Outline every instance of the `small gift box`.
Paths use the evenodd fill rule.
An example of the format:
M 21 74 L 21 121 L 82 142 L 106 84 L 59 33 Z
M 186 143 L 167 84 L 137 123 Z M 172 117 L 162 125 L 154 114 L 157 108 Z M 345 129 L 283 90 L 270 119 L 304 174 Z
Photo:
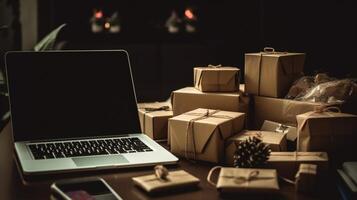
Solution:
M 277 52 L 272 48 L 264 48 L 264 52 L 256 53 L 245 53 L 245 76 L 246 92 L 256 95 L 263 96 L 279 98 L 286 95 L 292 83 L 300 76 L 303 71 L 305 57 L 305 53 L 299 53 Z
M 203 92 L 193 87 L 187 87 L 175 91 L 171 94 L 171 98 L 173 110 L 173 115 L 176 116 L 189 111 L 199 108 L 213 109 L 229 111 L 236 112 L 241 112 L 248 113 L 249 109 L 249 102 L 250 98 L 242 93 L 240 92 L 221 93 L 215 92 L 217 93 L 209 92 Z
M 169 137 L 171 148 L 171 152 L 179 156 L 182 156 L 190 159 L 207 161 L 216 163 L 224 161 L 224 141 L 233 134 L 242 130 L 245 122 L 245 114 L 243 113 L 203 109 L 199 108 L 199 109 L 194 110 L 169 119 Z
M 274 169 L 261 169 L 239 168 L 213 167 L 207 177 L 207 181 L 212 185 L 216 187 L 217 189 L 223 193 L 231 193 L 235 192 L 244 193 L 255 193 L 253 194 L 262 193 L 276 193 L 279 189 L 277 174 L 277 171 Z M 218 178 L 217 184 L 212 181 L 211 178 L 213 172 L 218 169 L 221 169 Z
M 171 104 L 168 102 L 156 102 L 152 103 L 139 103 L 138 106 L 138 110 L 141 128 L 142 132 L 146 134 L 151 138 L 155 140 L 160 140 L 167 139 L 167 127 L 168 119 L 172 117 L 173 113 L 171 108 Z
M 211 65 L 206 66 L 208 67 L 194 67 L 194 86 L 198 89 L 203 92 L 230 92 L 239 91 L 240 69 L 233 67 L 226 67 L 219 65 L 215 66 Z
M 261 128 L 261 131 L 270 131 L 278 133 L 286 134 L 286 139 L 290 141 L 295 141 L 297 138 L 297 129 L 296 127 L 283 124 L 267 120 L 265 120 Z
M 296 175 L 295 184 L 296 190 L 297 192 L 306 193 L 311 193 L 315 190 L 317 182 L 317 165 L 311 164 L 300 164 L 299 169 Z
M 150 175 L 141 176 L 132 178 L 134 184 L 141 188 L 150 193 L 155 193 L 165 191 L 178 189 L 183 188 L 191 188 L 196 186 L 199 184 L 200 180 L 187 172 L 183 170 L 179 170 L 177 171 L 173 171 L 168 173 L 165 177 L 161 178 L 154 174 Z
M 328 171 L 328 156 L 326 152 L 271 152 L 270 156 L 267 162 L 267 168 L 272 168 L 277 169 L 280 176 L 290 179 L 294 179 L 297 172 L 299 168 L 300 164 L 304 163 L 307 164 L 314 164 L 318 166 L 318 174 L 322 176 L 326 175 Z
M 245 130 L 227 139 L 226 144 L 226 148 L 225 152 L 226 154 L 226 158 L 225 163 L 229 166 L 233 166 L 233 161 L 234 163 L 233 156 L 235 151 L 238 143 L 247 139 L 250 137 L 257 137 L 262 140 L 263 143 L 269 145 L 271 150 L 274 151 L 286 151 L 287 147 L 286 138 L 286 134 L 279 133 L 267 131 L 256 131 L 252 130 L 252 131 Z

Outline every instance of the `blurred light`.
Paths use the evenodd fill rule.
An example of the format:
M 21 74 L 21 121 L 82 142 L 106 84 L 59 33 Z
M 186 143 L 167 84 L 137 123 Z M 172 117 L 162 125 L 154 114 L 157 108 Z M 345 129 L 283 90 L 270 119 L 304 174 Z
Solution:
M 188 19 L 193 20 L 195 17 L 191 9 L 186 9 L 184 13 L 185 15 Z
M 108 29 L 112 26 L 111 25 L 109 22 L 106 22 L 104 25 L 105 28 Z
M 96 11 L 95 14 L 95 18 L 97 18 L 98 19 L 103 17 L 103 12 L 99 10 L 100 11 Z

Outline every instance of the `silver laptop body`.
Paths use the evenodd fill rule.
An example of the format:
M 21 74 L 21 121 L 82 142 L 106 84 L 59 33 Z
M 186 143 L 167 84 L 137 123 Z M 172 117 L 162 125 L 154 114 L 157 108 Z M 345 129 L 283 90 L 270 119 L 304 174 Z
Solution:
M 7 52 L 5 59 L 10 102 L 12 129 L 16 154 L 22 170 L 25 175 L 50 173 L 56 173 L 62 171 L 73 171 L 146 166 L 158 164 L 173 164 L 177 162 L 177 158 L 146 135 L 141 133 L 136 103 L 136 97 L 129 59 L 127 51 L 119 50 L 96 51 L 59 51 L 37 52 Z

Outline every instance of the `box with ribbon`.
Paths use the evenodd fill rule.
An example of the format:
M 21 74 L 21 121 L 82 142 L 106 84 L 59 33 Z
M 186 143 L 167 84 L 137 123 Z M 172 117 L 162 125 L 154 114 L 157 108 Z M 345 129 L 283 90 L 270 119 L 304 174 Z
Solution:
M 171 108 L 171 104 L 168 102 L 155 102 L 151 103 L 139 103 L 138 106 L 138 110 L 141 128 L 142 132 L 146 134 L 150 137 L 155 140 L 162 140 L 167 139 L 167 127 L 168 119 L 173 116 L 173 113 Z
M 194 67 L 194 86 L 201 91 L 206 92 L 230 92 L 239 91 L 240 77 L 240 70 L 235 67 L 228 67 L 220 65 L 209 65 L 206 67 Z
M 325 152 L 271 152 L 270 156 L 267 162 L 267 168 L 272 168 L 277 169 L 279 176 L 289 179 L 294 179 L 299 169 L 300 164 L 304 163 L 307 164 L 313 164 L 317 165 L 317 168 L 319 176 L 325 176 L 328 172 L 328 154 Z
M 290 141 L 295 141 L 297 138 L 297 128 L 294 126 L 292 126 L 280 123 L 267 120 L 265 120 L 260 130 L 263 131 L 270 131 L 278 133 L 286 134 L 286 139 Z
M 197 187 L 200 182 L 200 180 L 194 176 L 183 170 L 169 171 L 161 165 L 159 165 L 154 168 L 155 169 L 154 174 L 146 175 L 132 178 L 134 184 L 143 189 L 149 193 L 157 193 L 165 191 L 173 191 L 184 188 L 192 189 L 193 187 Z
M 257 137 L 262 140 L 263 143 L 270 146 L 271 151 L 286 151 L 287 149 L 286 134 L 282 133 L 278 133 L 269 131 L 268 131 L 245 130 L 227 139 L 225 147 L 225 163 L 229 166 L 233 166 L 233 162 L 234 162 L 233 156 L 240 141 L 244 141 L 250 137 Z
M 316 190 L 317 184 L 317 165 L 311 164 L 300 164 L 299 169 L 295 177 L 296 178 L 295 183 L 295 187 L 297 192 L 306 193 L 312 193 Z
M 273 194 L 278 192 L 280 188 L 279 188 L 277 172 L 275 169 L 261 169 L 239 168 L 235 168 L 219 167 L 219 166 L 211 169 L 207 177 L 207 182 L 216 187 L 220 192 L 225 193 L 243 193 L 266 194 Z M 219 174 L 217 183 L 213 182 L 211 177 L 214 172 L 220 168 L 220 172 Z
M 272 48 L 266 47 L 263 52 L 257 53 L 245 53 L 245 76 L 246 92 L 256 95 L 263 96 L 272 97 L 276 97 L 280 98 L 286 95 L 292 83 L 302 74 L 304 65 L 305 57 L 305 53 L 299 53 L 277 52 Z
M 245 114 L 243 113 L 225 111 L 202 109 L 200 108 L 169 119 L 169 137 L 171 149 L 171 152 L 181 157 L 189 159 L 207 161 L 216 163 L 223 162 L 224 158 L 224 140 L 243 129 L 245 121 Z
M 189 111 L 199 108 L 215 109 L 228 111 L 248 113 L 249 109 L 249 97 L 244 95 L 242 92 L 232 92 L 228 93 L 216 92 L 215 93 L 211 92 L 203 92 L 193 87 L 187 87 L 172 92 L 171 99 L 173 108 L 173 112 L 174 116 L 176 116 Z
M 355 154 L 357 150 L 357 115 L 354 115 L 345 113 L 341 113 L 338 107 L 323 107 L 317 110 L 298 115 L 297 114 L 298 128 L 298 136 L 297 149 L 300 151 L 327 151 L 331 159 L 335 161 L 338 160 L 344 161 L 344 158 L 349 160 L 357 158 Z

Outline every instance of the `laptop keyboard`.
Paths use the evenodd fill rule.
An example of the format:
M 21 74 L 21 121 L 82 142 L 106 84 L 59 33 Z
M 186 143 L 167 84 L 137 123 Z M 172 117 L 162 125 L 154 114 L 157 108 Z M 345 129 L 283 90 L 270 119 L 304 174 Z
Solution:
M 113 154 L 122 154 L 129 153 L 144 152 L 153 151 L 138 138 L 136 137 L 131 137 L 129 138 L 101 139 L 89 140 L 75 140 L 71 141 L 51 142 L 45 143 L 29 144 L 28 146 L 31 151 L 33 155 L 34 159 L 47 159 L 64 158 L 84 156 L 106 155 Z

